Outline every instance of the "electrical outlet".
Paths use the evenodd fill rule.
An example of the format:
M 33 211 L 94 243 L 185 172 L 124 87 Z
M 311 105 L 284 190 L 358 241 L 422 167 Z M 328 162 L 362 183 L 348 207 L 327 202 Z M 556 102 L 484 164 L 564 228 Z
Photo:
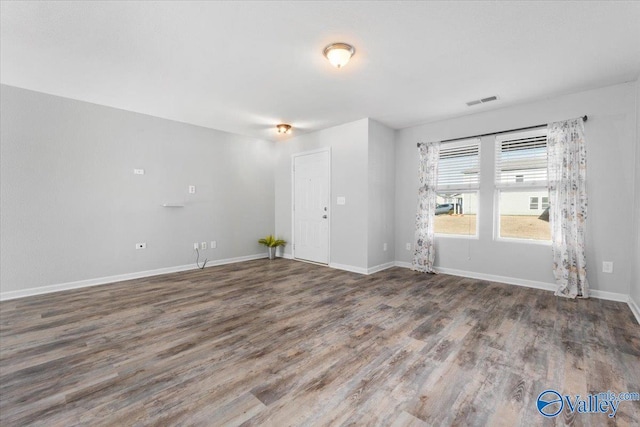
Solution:
M 146 243 L 142 242 L 144 243 L 136 243 L 135 248 L 138 249 L 146 249 Z
M 602 271 L 605 273 L 613 273 L 613 262 L 609 262 L 605 261 L 603 262 Z
M 199 245 L 197 242 L 193 244 L 193 248 L 194 250 L 198 250 L 199 249 Z
M 213 249 L 217 248 L 217 241 L 211 241 L 211 246 L 209 246 Z
M 411 250 L 411 243 L 406 243 L 406 250 L 409 251 Z
M 200 245 L 200 249 L 202 250 L 206 250 L 207 248 L 207 243 L 205 242 L 201 242 Z
M 387 251 L 387 243 L 384 243 L 383 246 L 383 251 Z
M 144 169 L 134 169 L 134 174 L 139 175 L 144 175 Z
M 188 189 L 189 194 L 195 194 L 196 192 L 196 186 L 194 185 L 190 185 L 189 184 Z

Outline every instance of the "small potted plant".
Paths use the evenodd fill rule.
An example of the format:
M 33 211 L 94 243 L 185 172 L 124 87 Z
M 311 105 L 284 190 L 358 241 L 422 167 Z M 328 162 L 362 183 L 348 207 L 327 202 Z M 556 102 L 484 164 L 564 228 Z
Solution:
M 266 246 L 268 249 L 269 260 L 273 260 L 275 257 L 277 247 L 284 246 L 286 245 L 286 241 L 281 239 L 276 239 L 273 235 L 269 235 L 266 237 L 258 240 L 259 243 Z

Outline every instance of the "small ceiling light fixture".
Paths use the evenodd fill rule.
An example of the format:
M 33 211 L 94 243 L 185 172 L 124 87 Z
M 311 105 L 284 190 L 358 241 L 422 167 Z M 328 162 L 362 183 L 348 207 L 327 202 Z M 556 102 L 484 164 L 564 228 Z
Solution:
M 292 126 L 288 124 L 279 124 L 276 126 L 278 134 L 291 134 L 292 130 Z
M 329 45 L 324 49 L 323 54 L 335 68 L 341 68 L 347 64 L 352 56 L 355 54 L 355 48 L 349 44 L 343 43 L 334 43 Z

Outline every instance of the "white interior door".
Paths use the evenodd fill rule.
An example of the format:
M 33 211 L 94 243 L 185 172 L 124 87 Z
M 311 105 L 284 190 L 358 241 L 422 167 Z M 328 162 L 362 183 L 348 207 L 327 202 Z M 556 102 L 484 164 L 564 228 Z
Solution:
M 328 264 L 329 260 L 329 191 L 330 185 L 329 170 L 329 150 L 315 153 L 297 155 L 293 156 L 293 217 L 294 231 L 293 235 L 294 245 L 293 252 L 295 258 L 319 263 Z

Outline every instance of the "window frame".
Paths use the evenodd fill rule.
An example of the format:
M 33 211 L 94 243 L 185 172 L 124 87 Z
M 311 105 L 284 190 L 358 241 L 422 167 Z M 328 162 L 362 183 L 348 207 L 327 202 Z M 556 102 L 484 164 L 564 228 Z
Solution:
M 529 196 L 529 210 L 538 210 L 540 205 L 539 197 L 537 196 Z M 532 207 L 533 203 L 533 199 L 535 199 L 535 207 Z
M 551 246 L 551 240 L 530 239 L 515 237 L 504 237 L 500 236 L 500 196 L 502 192 L 524 192 L 522 191 L 548 190 L 548 187 L 538 186 L 537 187 L 524 189 L 521 188 L 495 189 L 494 194 L 494 201 L 493 208 L 494 206 L 493 231 L 493 240 L 497 242 L 524 243 L 547 246 Z
M 541 191 L 548 191 L 548 186 L 546 182 L 535 181 L 530 184 L 524 181 L 511 183 L 500 183 L 498 173 L 498 154 L 501 150 L 503 141 L 521 138 L 531 138 L 543 135 L 548 138 L 548 132 L 546 127 L 537 129 L 502 134 L 494 136 L 494 171 L 493 183 L 494 189 L 493 212 L 493 240 L 497 242 L 522 243 L 547 246 L 551 246 L 551 239 L 547 240 L 531 239 L 519 237 L 502 237 L 500 227 L 501 212 L 500 211 L 500 199 L 502 193 L 516 192 Z M 539 197 L 537 205 L 539 209 L 542 197 Z M 529 210 L 531 210 L 531 200 L 529 200 Z M 547 163 L 548 161 L 548 145 L 547 147 Z
M 549 196 L 545 196 L 547 197 L 541 197 L 541 203 L 540 208 L 544 210 L 544 209 L 548 209 L 550 205 L 549 202 Z M 546 198 L 546 202 L 545 201 Z M 546 204 L 546 207 L 545 205 Z
M 475 229 L 473 235 L 441 233 L 434 231 L 434 236 L 440 238 L 468 239 L 479 240 L 480 198 L 480 189 L 482 178 L 481 170 L 482 148 L 482 141 L 480 137 L 475 137 L 452 142 L 445 143 L 440 145 L 440 154 L 443 149 L 463 147 L 473 144 L 477 146 L 477 178 L 477 184 L 471 185 L 466 185 L 452 186 L 448 185 L 440 187 L 436 184 L 436 194 L 451 193 L 458 193 L 462 194 L 469 193 L 474 193 L 477 201 L 477 205 L 475 217 Z M 439 157 L 438 161 L 440 166 L 441 157 Z
M 544 135 L 546 140 L 548 132 L 546 127 L 532 130 L 520 131 L 513 132 L 496 135 L 494 138 L 494 166 L 493 175 L 494 173 L 493 183 L 494 187 L 502 189 L 507 188 L 522 188 L 527 189 L 533 187 L 538 187 L 542 186 L 547 187 L 548 177 L 543 180 L 536 177 L 534 177 L 533 181 L 527 181 L 524 173 L 522 181 L 515 181 L 517 180 L 503 182 L 499 181 L 498 170 L 498 156 L 501 152 L 502 142 L 514 140 L 540 137 Z M 518 150 L 510 150 L 512 153 Z M 545 163 L 545 170 L 547 166 L 547 163 Z M 547 157 L 548 155 L 548 147 L 547 149 Z M 517 157 L 514 161 L 518 161 Z M 513 176 L 516 177 L 515 173 Z

